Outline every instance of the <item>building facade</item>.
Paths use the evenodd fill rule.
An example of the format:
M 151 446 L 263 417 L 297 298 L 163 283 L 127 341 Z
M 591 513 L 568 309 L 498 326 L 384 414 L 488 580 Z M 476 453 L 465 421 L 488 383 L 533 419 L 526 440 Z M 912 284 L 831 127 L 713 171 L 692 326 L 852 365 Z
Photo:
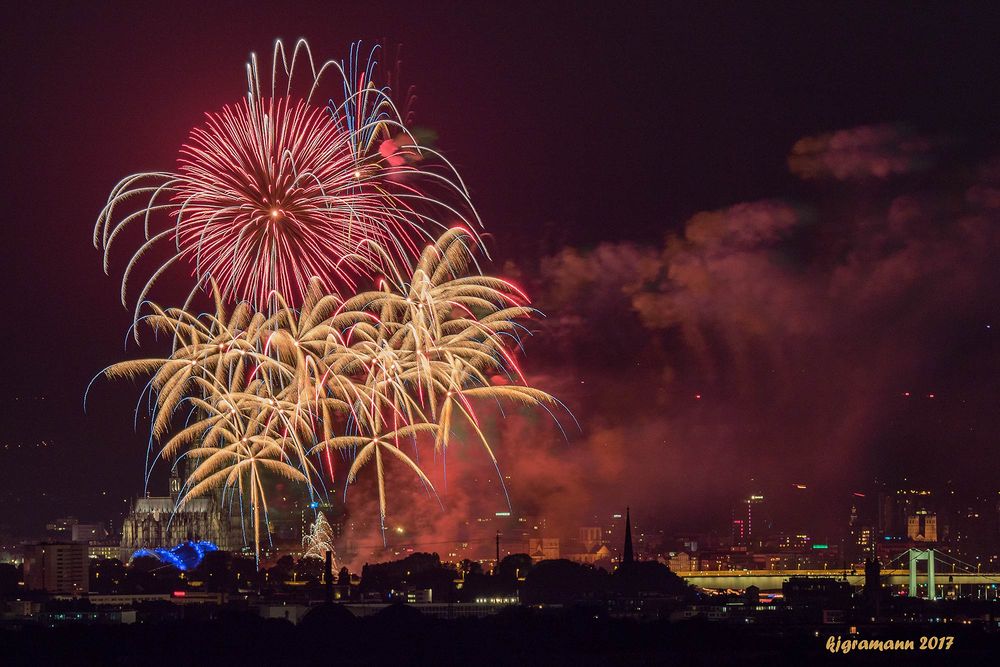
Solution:
M 528 552 L 532 559 L 536 562 L 543 560 L 551 560 L 560 558 L 560 540 L 557 538 L 529 538 L 528 543 Z
M 199 498 L 188 501 L 181 509 L 176 509 L 175 500 L 169 497 L 147 497 L 136 500 L 130 513 L 123 521 L 121 547 L 126 559 L 135 551 L 141 549 L 171 548 L 183 542 L 202 540 L 212 542 L 222 550 L 233 550 L 242 546 L 242 542 L 234 539 L 233 522 L 214 498 Z
M 937 521 L 937 515 L 921 511 L 907 518 L 907 536 L 910 540 L 928 542 L 934 542 L 938 541 Z
M 184 503 L 183 507 L 178 507 L 182 488 L 182 481 L 176 465 L 172 470 L 169 481 L 169 497 L 142 497 L 135 501 L 129 515 L 123 520 L 120 546 L 123 561 L 127 561 L 136 550 L 170 549 L 184 542 L 195 541 L 209 541 L 223 551 L 234 551 L 244 546 L 238 517 L 233 520 L 216 497 L 210 496 L 191 499 Z
M 58 542 L 42 542 L 37 544 L 27 544 L 24 548 L 24 577 L 25 585 L 28 590 L 38 590 L 61 594 L 78 595 L 88 592 L 89 584 L 89 557 L 87 545 L 80 543 Z

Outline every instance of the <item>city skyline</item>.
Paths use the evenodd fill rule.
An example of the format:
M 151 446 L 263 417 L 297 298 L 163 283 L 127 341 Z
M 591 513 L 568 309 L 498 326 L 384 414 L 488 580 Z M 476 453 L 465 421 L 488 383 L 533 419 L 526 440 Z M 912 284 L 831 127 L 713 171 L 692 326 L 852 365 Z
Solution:
M 6 308 L 0 410 L 0 663 L 20 664 L 513 664 L 808 664 L 826 655 L 858 653 L 885 661 L 991 664 L 1000 645 L 1000 48 L 1000 14 L 976 3 L 781 4 L 368 2 L 180 2 L 33 3 L 8 10 L 0 54 L 5 89 L 2 200 L 7 219 L 0 301 Z
M 997 430 L 998 356 L 994 194 L 996 190 L 995 59 L 982 58 L 975 36 L 986 30 L 970 12 L 944 30 L 934 15 L 868 16 L 875 23 L 900 25 L 885 42 L 862 35 L 870 68 L 852 78 L 859 52 L 840 43 L 852 28 L 847 18 L 762 14 L 663 11 L 659 22 L 598 10 L 570 17 L 544 8 L 535 27 L 489 9 L 390 19 L 387 44 L 403 43 L 402 73 L 417 89 L 416 124 L 434 128 L 447 155 L 455 157 L 486 221 L 494 267 L 525 284 L 546 316 L 526 345 L 529 374 L 565 401 L 581 423 L 566 432 L 519 417 L 495 424 L 502 475 L 509 476 L 514 511 L 546 516 L 570 532 L 598 508 L 631 505 L 645 524 L 680 531 L 726 522 L 737 489 L 751 477 L 777 489 L 801 482 L 810 489 L 782 508 L 789 524 L 812 522 L 831 533 L 841 525 L 841 511 L 823 499 L 892 476 L 993 492 L 992 435 Z M 179 19 L 99 10 L 88 16 L 24 14 L 25 31 L 8 59 L 19 98 L 35 102 L 12 109 L 11 122 L 52 139 L 13 147 L 7 202 L 15 210 L 49 209 L 44 223 L 19 229 L 5 300 L 18 313 L 37 312 L 38 330 L 72 326 L 69 345 L 48 345 L 29 327 L 12 327 L 3 421 L 3 523 L 13 537 L 39 536 L 45 523 L 71 513 L 87 521 L 118 521 L 142 491 L 146 425 L 132 430 L 130 387 L 98 386 L 84 415 L 81 397 L 92 375 L 119 357 L 129 314 L 117 304 L 114 283 L 83 249 L 106 190 L 133 166 L 170 165 L 190 126 L 240 91 L 229 75 L 250 50 L 267 53 L 275 36 L 299 37 L 303 15 L 268 15 L 267 28 L 212 42 L 212 58 L 192 55 L 203 37 L 191 32 L 179 44 L 155 31 L 160 49 L 138 49 L 136 33 L 106 26 Z M 489 462 L 462 454 L 448 463 L 473 481 L 451 485 L 447 511 L 425 529 L 426 541 L 448 538 L 468 517 L 502 509 Z M 467 31 L 467 22 L 482 29 L 481 50 L 460 56 L 439 35 Z M 899 50 L 926 37 L 942 57 L 928 73 L 920 60 L 897 59 Z M 499 24 L 537 47 L 557 24 L 581 39 L 540 48 L 514 48 Z M 318 26 L 305 35 L 334 53 L 360 35 Z M 793 66 L 764 43 L 766 34 L 781 34 L 804 61 Z M 79 22 L 79 34 L 63 40 L 29 39 L 31 27 L 55 32 Z M 640 91 L 635 106 L 606 101 L 623 81 Z M 657 48 L 654 24 L 670 26 L 677 52 Z M 474 75 L 496 59 L 509 63 L 509 75 L 496 79 Z M 752 55 L 742 67 L 753 87 L 730 77 L 737 54 Z M 58 76 L 40 90 L 26 61 Z M 49 181 L 64 163 L 77 175 L 56 189 Z M 808 63 L 827 52 L 837 54 L 819 77 Z M 165 496 L 166 470 L 153 476 L 149 493 Z M 601 19 L 612 36 L 583 40 Z M 57 112 L 64 94 L 81 107 L 73 114 Z M 636 400 L 624 390 L 648 386 L 648 400 Z M 940 473 L 925 462 L 948 457 Z M 635 30 L 651 39 L 618 40 Z M 67 68 L 72 53 L 90 54 Z M 682 53 L 716 54 L 690 61 Z M 143 62 L 121 56 L 142 50 Z
M 640 515 L 632 518 L 635 549 L 641 558 L 673 563 L 674 556 L 683 554 L 686 569 L 740 569 L 737 560 L 763 564 L 767 554 L 796 553 L 819 557 L 829 569 L 855 569 L 872 553 L 885 560 L 914 546 L 929 545 L 973 562 L 1000 565 L 1000 493 L 978 494 L 960 490 L 877 485 L 824 501 L 839 510 L 837 525 L 832 528 L 809 522 L 789 523 L 781 510 L 788 496 L 756 483 L 746 487 L 754 490 L 732 498 L 730 521 L 674 527 Z M 271 541 L 264 554 L 269 564 L 284 554 L 302 555 L 316 511 L 330 522 L 328 539 L 340 564 L 357 567 L 366 562 L 397 558 L 420 551 L 438 552 L 444 562 L 457 563 L 465 559 L 492 563 L 494 534 L 499 538 L 503 555 L 526 553 L 613 567 L 620 557 L 624 516 L 620 508 L 581 518 L 574 524 L 556 524 L 546 517 L 502 510 L 466 518 L 455 538 L 425 535 L 419 526 L 391 522 L 387 543 L 372 539 L 372 518 L 363 514 L 352 516 L 347 506 L 290 501 L 276 503 L 269 518 Z M 87 521 L 86 517 L 66 516 L 49 522 L 32 539 L 90 544 L 93 558 L 111 554 L 127 559 L 144 548 L 172 548 L 186 539 L 203 539 L 233 551 L 243 551 L 239 516 L 223 512 L 223 532 L 213 517 L 221 508 L 206 499 L 175 513 L 173 509 L 175 497 L 137 499 L 126 522 Z M 803 494 L 805 484 L 792 484 L 791 496 Z M 150 528 L 148 522 L 154 515 L 161 528 Z M 17 543 L 1 545 L 17 553 Z M 823 552 L 811 551 L 813 544 L 822 545 Z

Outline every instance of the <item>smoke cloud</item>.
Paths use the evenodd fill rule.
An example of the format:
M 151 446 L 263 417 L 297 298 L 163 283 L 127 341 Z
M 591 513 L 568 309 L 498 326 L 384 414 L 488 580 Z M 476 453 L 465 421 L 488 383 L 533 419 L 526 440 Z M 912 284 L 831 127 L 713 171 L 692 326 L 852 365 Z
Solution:
M 865 126 L 803 138 L 796 142 L 788 159 L 790 169 L 796 175 L 805 179 L 817 179 L 830 178 L 843 181 L 871 178 L 884 179 L 894 176 L 929 169 L 933 163 L 934 149 L 941 141 L 917 135 L 910 127 L 898 125 Z
M 515 513 L 545 517 L 552 534 L 573 535 L 577 526 L 604 522 L 628 503 L 646 529 L 681 530 L 727 520 L 729 504 L 752 487 L 785 489 L 800 481 L 818 490 L 787 506 L 786 526 L 823 514 L 834 531 L 847 507 L 820 492 L 915 473 L 942 456 L 982 458 L 999 419 L 979 394 L 981 386 L 995 384 L 1000 364 L 989 325 L 998 308 L 995 286 L 1000 278 L 1000 162 L 992 160 L 973 168 L 934 170 L 933 141 L 890 127 L 865 127 L 802 140 L 792 148 L 791 169 L 805 179 L 885 177 L 918 168 L 931 170 L 918 191 L 890 180 L 827 198 L 821 192 L 800 200 L 767 199 L 696 214 L 659 246 L 608 242 L 589 249 L 567 247 L 532 264 L 508 264 L 506 272 L 520 277 L 547 317 L 533 322 L 524 362 L 531 383 L 558 395 L 580 423 L 579 430 L 565 412 L 553 411 L 565 432 L 547 414 L 516 409 L 483 411 Z M 495 524 L 476 522 L 508 507 L 491 462 L 471 438 L 464 437 L 448 452 L 445 510 L 436 512 L 415 496 L 390 509 L 403 522 L 421 526 L 421 541 L 479 540 L 488 555 Z M 989 470 L 963 472 L 971 483 L 991 479 Z

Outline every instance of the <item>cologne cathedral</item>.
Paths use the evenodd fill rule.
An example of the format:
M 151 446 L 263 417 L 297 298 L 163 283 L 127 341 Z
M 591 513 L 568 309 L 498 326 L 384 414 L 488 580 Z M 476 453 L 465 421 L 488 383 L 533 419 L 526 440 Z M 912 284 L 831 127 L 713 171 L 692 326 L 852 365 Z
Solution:
M 213 543 L 221 550 L 237 550 L 243 546 L 238 518 L 233 522 L 216 497 L 205 497 L 189 500 L 178 510 L 177 503 L 181 488 L 181 481 L 175 467 L 170 478 L 170 495 L 165 497 L 144 497 L 136 500 L 129 515 L 123 520 L 121 547 L 126 560 L 135 552 L 142 549 L 169 549 L 187 541 L 205 541 Z

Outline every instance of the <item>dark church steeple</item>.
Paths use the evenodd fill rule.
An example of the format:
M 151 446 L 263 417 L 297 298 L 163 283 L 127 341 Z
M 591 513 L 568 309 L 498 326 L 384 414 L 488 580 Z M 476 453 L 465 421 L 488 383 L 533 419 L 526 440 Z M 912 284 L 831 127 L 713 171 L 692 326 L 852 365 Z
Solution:
M 627 506 L 626 513 L 625 540 L 622 564 L 625 565 L 631 565 L 634 561 L 633 545 L 631 531 L 630 510 Z

